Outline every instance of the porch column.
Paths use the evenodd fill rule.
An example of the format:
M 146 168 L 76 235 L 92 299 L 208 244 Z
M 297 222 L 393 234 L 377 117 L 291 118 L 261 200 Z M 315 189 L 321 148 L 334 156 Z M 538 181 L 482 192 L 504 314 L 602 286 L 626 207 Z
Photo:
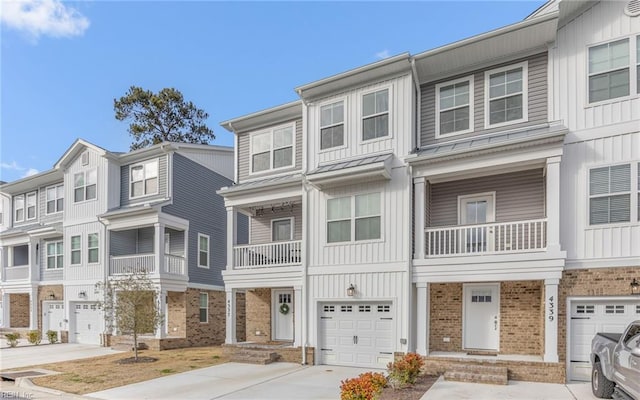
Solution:
M 234 265 L 234 247 L 237 243 L 237 214 L 234 209 L 234 207 L 226 207 L 227 213 L 227 266 L 227 270 L 232 270 Z M 234 312 L 234 319 L 235 317 L 235 310 Z
M 236 289 L 226 289 L 226 335 L 225 344 L 233 344 L 237 342 L 236 329 Z
M 10 294 L 6 292 L 2 292 L 2 324 L 0 324 L 0 326 L 7 328 L 11 327 L 10 326 Z
M 548 279 L 544 280 L 545 286 L 545 343 L 544 362 L 558 362 L 558 353 L 557 349 L 558 337 L 558 289 L 559 279 Z
M 419 177 L 414 179 L 414 209 L 415 221 L 414 219 L 415 227 L 415 237 L 414 252 L 413 259 L 425 259 L 425 218 L 426 196 L 425 187 L 426 179 L 423 177 Z
M 38 330 L 38 299 L 37 294 L 38 290 L 37 287 L 32 287 L 29 292 L 29 330 Z
M 164 224 L 159 223 L 155 223 L 154 226 L 154 273 L 159 275 L 163 272 L 164 268 Z
M 303 311 L 302 302 L 302 286 L 295 286 L 294 289 L 294 300 L 293 298 L 294 306 L 293 314 L 294 318 L 294 347 L 302 346 L 303 341 L 302 336 L 302 315 Z
M 556 252 L 561 251 L 560 240 L 560 167 L 561 157 L 557 156 L 548 158 L 546 164 L 546 205 L 547 227 L 547 251 Z
M 167 295 L 167 289 L 160 289 L 157 294 L 158 311 L 162 314 L 163 318 L 163 322 L 157 327 L 156 332 L 156 338 L 161 339 L 166 337 L 168 330 L 168 318 Z
M 39 240 L 35 239 L 31 239 L 29 242 L 29 279 L 32 281 L 39 281 L 40 271 L 39 267 L 41 262 L 40 257 L 39 250 Z
M 416 284 L 417 291 L 416 296 L 417 296 L 416 321 L 416 352 L 421 355 L 428 356 L 429 346 L 429 284 L 426 282 L 420 282 Z

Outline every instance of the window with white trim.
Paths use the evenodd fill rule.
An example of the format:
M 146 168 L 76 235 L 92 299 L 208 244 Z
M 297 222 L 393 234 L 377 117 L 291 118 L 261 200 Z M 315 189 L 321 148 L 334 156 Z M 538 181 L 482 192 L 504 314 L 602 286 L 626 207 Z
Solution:
M 380 239 L 381 235 L 381 220 L 380 193 L 371 193 L 330 199 L 327 200 L 327 243 L 347 242 L 352 240 L 352 237 L 356 241 Z
M 99 262 L 99 237 L 97 233 L 87 234 L 87 259 L 88 263 L 95 263 Z
M 293 239 L 293 218 L 286 218 L 282 219 L 275 219 L 271 221 L 272 227 L 272 241 L 289 241 Z
M 631 183 L 630 172 L 630 164 L 617 165 L 589 169 L 589 221 L 590 225 L 626 222 L 630 222 L 630 189 Z
M 23 195 L 19 195 L 14 197 L 14 220 L 15 222 L 19 222 L 24 221 L 25 215 L 25 196 Z
M 158 194 L 158 159 L 153 160 L 133 165 L 130 166 L 130 198 L 140 197 L 149 195 Z
M 93 170 L 85 171 L 74 174 L 74 202 L 83 202 L 81 201 L 96 199 L 97 181 L 97 172 L 94 168 Z
M 208 321 L 208 293 L 205 293 L 201 292 L 199 298 L 199 321 L 202 323 L 207 323 Z
M 61 212 L 63 211 L 64 201 L 64 189 L 63 185 L 58 185 L 46 188 L 46 214 L 51 214 Z
M 525 121 L 528 119 L 528 64 L 526 61 L 517 64 L 495 69 L 485 72 L 485 124 L 486 128 Z
M 323 150 L 344 145 L 344 104 L 342 100 L 341 101 L 326 105 L 320 107 L 320 148 Z
M 294 166 L 294 125 L 287 125 L 289 126 L 280 127 L 264 132 L 258 133 L 251 135 L 251 172 L 254 173 L 290 167 Z
M 209 268 L 210 239 L 208 235 L 203 234 L 199 233 L 198 236 L 198 266 L 204 268 Z
M 26 195 L 26 219 L 29 220 L 35 219 L 37 216 L 36 208 L 37 202 L 37 192 L 31 192 Z
M 73 236 L 70 238 L 71 250 L 71 264 L 73 265 L 77 265 L 81 264 L 81 236 L 77 235 L 79 236 Z
M 629 53 L 629 39 L 627 38 L 595 46 L 589 48 L 588 61 L 589 103 L 592 103 L 615 98 L 627 96 L 630 92 Z
M 470 76 L 452 81 L 441 83 L 436 85 L 436 137 L 447 135 L 469 132 L 473 130 L 473 76 Z
M 636 217 L 637 215 L 637 220 L 640 221 L 640 163 L 638 163 L 636 167 L 636 173 L 637 177 L 636 181 L 637 181 L 637 210 Z
M 636 36 L 636 88 L 636 92 L 640 94 L 640 36 Z
M 377 138 L 384 137 L 389 135 L 389 89 L 384 89 L 372 93 L 364 94 L 362 98 L 363 105 L 362 116 L 362 121 L 363 133 L 362 140 L 364 141 Z
M 46 269 L 58 269 L 63 268 L 63 242 L 61 241 L 46 242 Z

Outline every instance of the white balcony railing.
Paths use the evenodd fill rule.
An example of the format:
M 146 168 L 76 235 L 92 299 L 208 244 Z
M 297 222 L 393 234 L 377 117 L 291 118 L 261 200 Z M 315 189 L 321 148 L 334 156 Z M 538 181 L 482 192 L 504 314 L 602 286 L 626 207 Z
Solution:
M 535 219 L 537 220 L 517 221 L 511 222 L 429 228 L 425 229 L 426 243 L 426 257 L 492 254 L 501 254 L 536 251 L 544 251 L 546 247 L 546 219 Z
M 4 281 L 20 280 L 24 280 L 29 279 L 29 270 L 30 268 L 28 264 L 24 266 L 19 266 L 5 267 L 4 272 Z
M 285 242 L 276 242 L 265 244 L 243 245 L 234 247 L 234 269 L 256 268 L 299 265 L 301 262 L 301 241 L 289 241 Z
M 120 256 L 110 256 L 110 275 L 126 274 L 131 273 L 138 273 L 142 272 L 151 273 L 155 272 L 155 256 L 152 252 L 151 254 L 140 254 Z
M 179 275 L 185 275 L 185 261 L 184 257 L 168 254 L 164 254 L 164 261 L 163 272 L 168 274 Z

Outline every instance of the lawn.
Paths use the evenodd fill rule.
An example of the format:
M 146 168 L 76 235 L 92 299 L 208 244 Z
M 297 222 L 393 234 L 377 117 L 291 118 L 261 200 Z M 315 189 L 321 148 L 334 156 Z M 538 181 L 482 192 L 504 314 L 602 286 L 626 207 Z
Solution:
M 146 363 L 118 364 L 118 360 L 125 359 L 133 356 L 133 352 L 122 353 L 105 356 L 20 368 L 18 370 L 25 370 L 31 368 L 41 368 L 61 372 L 61 374 L 36 378 L 32 381 L 38 385 L 76 394 L 84 394 L 144 381 L 173 374 L 224 363 L 228 361 L 225 357 L 222 348 L 217 346 L 157 351 L 145 350 L 139 352 L 139 357 L 148 357 L 157 358 L 156 362 Z

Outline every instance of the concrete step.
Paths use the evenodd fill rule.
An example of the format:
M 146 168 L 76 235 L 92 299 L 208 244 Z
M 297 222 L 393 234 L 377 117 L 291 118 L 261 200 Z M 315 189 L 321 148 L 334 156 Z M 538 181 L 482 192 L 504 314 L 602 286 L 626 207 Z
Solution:
M 459 364 L 451 367 L 444 375 L 445 380 L 454 381 L 476 383 L 480 383 L 500 385 L 508 385 L 508 372 L 506 367 L 502 367 L 490 365 L 472 364 Z
M 277 353 L 263 350 L 253 349 L 239 349 L 230 355 L 230 361 L 235 362 L 257 364 L 265 365 L 276 361 L 279 357 Z

